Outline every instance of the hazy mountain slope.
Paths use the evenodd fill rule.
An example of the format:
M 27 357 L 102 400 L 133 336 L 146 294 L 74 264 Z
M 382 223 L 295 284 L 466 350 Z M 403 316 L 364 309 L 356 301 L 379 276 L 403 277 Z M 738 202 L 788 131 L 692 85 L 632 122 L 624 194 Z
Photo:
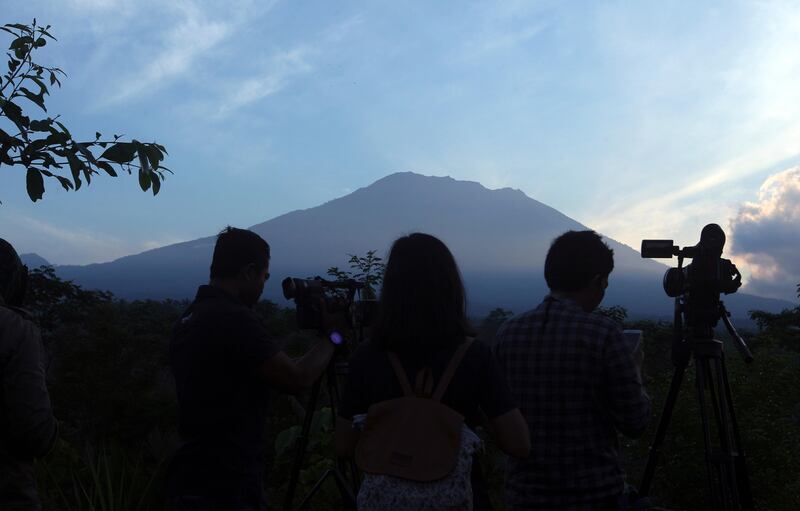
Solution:
M 374 248 L 383 256 L 398 236 L 416 231 L 424 231 L 436 235 L 448 244 L 458 261 L 467 283 L 472 311 L 477 314 L 498 306 L 520 311 L 537 303 L 546 290 L 542 276 L 543 261 L 551 240 L 566 230 L 587 228 L 552 208 L 530 198 L 520 191 L 511 189 L 489 190 L 476 182 L 458 181 L 448 177 L 428 177 L 410 173 L 398 173 L 386 177 L 353 193 L 310 209 L 294 211 L 250 228 L 269 241 L 272 248 L 272 281 L 267 286 L 266 297 L 279 299 L 279 280 L 288 275 L 303 277 L 323 275 L 329 266 L 345 267 L 348 253 L 362 254 Z M 125 298 L 180 298 L 192 296 L 198 284 L 207 281 L 214 236 L 164 247 L 101 264 L 59 267 L 60 274 L 87 286 L 108 289 Z M 650 260 L 643 260 L 636 251 L 613 240 L 608 240 L 615 252 L 615 268 L 606 304 L 622 304 L 635 314 L 670 316 L 672 306 L 661 289 L 661 278 L 666 266 Z M 738 316 L 750 308 L 781 309 L 786 303 L 736 295 L 729 304 Z
M 30 269 L 38 268 L 38 267 L 51 265 L 48 261 L 39 255 L 35 253 L 26 253 L 24 254 L 20 254 L 19 256 L 22 262 Z

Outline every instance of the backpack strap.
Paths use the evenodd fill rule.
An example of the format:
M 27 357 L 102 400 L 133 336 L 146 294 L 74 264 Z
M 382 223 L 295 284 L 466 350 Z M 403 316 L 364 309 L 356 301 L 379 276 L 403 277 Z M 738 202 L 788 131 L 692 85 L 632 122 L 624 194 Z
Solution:
M 420 370 L 419 370 L 416 376 L 414 392 L 419 397 L 424 397 L 431 398 L 433 391 L 433 373 L 430 367 L 426 367 Z
M 441 401 L 442 398 L 450 382 L 468 349 L 473 341 L 473 338 L 467 338 L 457 349 L 450 361 L 443 374 L 432 397 L 436 401 Z
M 402 390 L 405 396 L 412 396 L 414 395 L 406 373 L 395 353 L 387 352 L 387 356 L 391 365 L 400 384 Z

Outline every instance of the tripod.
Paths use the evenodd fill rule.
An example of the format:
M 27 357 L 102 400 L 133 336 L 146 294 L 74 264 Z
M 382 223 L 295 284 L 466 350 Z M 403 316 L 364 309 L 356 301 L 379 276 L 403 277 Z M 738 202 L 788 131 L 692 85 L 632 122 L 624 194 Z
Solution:
M 676 334 L 682 337 L 673 347 L 674 372 L 665 404 L 649 454 L 640 489 L 641 496 L 648 495 L 659 456 L 687 365 L 693 357 L 696 374 L 696 387 L 703 433 L 708 484 L 711 492 L 712 511 L 753 511 L 754 507 L 739 429 L 735 414 L 725 361 L 722 342 L 714 338 L 713 325 L 694 326 L 684 334 L 681 324 L 681 302 L 676 298 Z M 729 313 L 719 300 L 718 313 L 746 362 L 753 361 L 752 354 L 729 320 Z M 716 433 L 717 444 L 712 443 L 712 434 Z M 713 432 L 709 409 L 713 415 Z
M 348 371 L 348 362 L 340 361 L 335 356 L 329 363 L 324 375 L 317 380 L 312 388 L 305 411 L 301 432 L 296 441 L 296 451 L 284 505 L 284 511 L 292 511 L 294 499 L 300 474 L 309 440 L 314 413 L 318 401 L 323 379 L 326 380 L 331 409 L 332 425 L 335 429 L 336 411 L 340 398 L 337 377 L 346 375 Z M 354 462 L 347 462 L 337 458 L 334 467 L 324 471 L 301 502 L 297 509 L 301 511 L 307 509 L 312 499 L 318 492 L 329 478 L 333 478 L 342 499 L 346 511 L 356 511 L 357 474 Z M 349 482 L 345 475 L 349 473 Z

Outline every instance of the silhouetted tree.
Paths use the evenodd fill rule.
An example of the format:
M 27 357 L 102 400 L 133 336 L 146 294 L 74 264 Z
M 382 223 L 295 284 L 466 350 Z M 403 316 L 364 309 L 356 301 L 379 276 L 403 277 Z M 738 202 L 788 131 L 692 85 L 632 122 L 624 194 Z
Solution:
M 32 202 L 41 199 L 45 191 L 44 177 L 56 179 L 65 190 L 79 190 L 84 179 L 88 185 L 93 175 L 102 171 L 115 178 L 118 168 L 132 174 L 132 169 L 137 169 L 140 187 L 144 192 L 151 188 L 154 195 L 158 193 L 166 172 L 172 171 L 161 165 L 167 150 L 157 143 L 143 143 L 134 139 L 130 142 L 119 142 L 120 136 L 114 135 L 113 140 L 103 139 L 101 132 L 96 132 L 94 140 L 81 142 L 76 140 L 65 125 L 58 120 L 59 116 L 33 119 L 24 113 L 32 103 L 46 113 L 45 95 L 49 95 L 48 86 L 61 85 L 61 81 L 66 75 L 60 68 L 41 65 L 33 61 L 33 52 L 45 46 L 49 40 L 56 41 L 49 31 L 50 26 L 40 27 L 35 20 L 30 24 L 5 24 L 0 30 L 13 36 L 8 52 L 8 72 L 0 78 L 0 165 L 19 166 L 26 169 L 26 190 Z

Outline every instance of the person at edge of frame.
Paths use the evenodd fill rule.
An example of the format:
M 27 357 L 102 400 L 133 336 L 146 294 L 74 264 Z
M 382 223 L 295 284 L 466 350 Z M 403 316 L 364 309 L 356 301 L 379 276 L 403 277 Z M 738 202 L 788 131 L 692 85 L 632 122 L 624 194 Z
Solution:
M 175 325 L 169 349 L 170 363 L 175 379 L 179 409 L 179 432 L 181 443 L 170 462 L 167 473 L 167 508 L 177 511 L 262 511 L 268 509 L 263 486 L 266 444 L 263 436 L 268 412 L 268 392 L 270 388 L 293 394 L 311 387 L 325 369 L 334 352 L 335 347 L 333 331 L 344 325 L 344 318 L 324 313 L 324 334 L 300 359 L 292 360 L 269 338 L 253 308 L 259 299 L 269 275 L 270 248 L 267 242 L 252 231 L 228 227 L 217 236 L 210 272 L 210 283 L 199 287 L 196 297 Z
M 34 460 L 47 454 L 53 446 L 58 435 L 58 426 L 53 414 L 46 383 L 43 355 L 40 333 L 27 312 L 21 308 L 26 293 L 27 271 L 13 247 L 6 240 L 0 239 L 0 379 L 2 383 L 0 390 L 0 508 L 4 511 L 39 511 L 42 507 L 37 490 Z
M 385 271 L 377 320 L 372 327 L 370 341 L 358 347 L 350 358 L 348 375 L 337 420 L 335 445 L 338 455 L 353 458 L 359 434 L 353 427 L 353 417 L 366 413 L 372 404 L 402 396 L 403 392 L 387 356 L 388 351 L 395 353 L 407 374 L 414 375 L 423 367 L 431 367 L 434 381 L 438 382 L 458 347 L 475 334 L 466 316 L 466 294 L 455 259 L 443 242 L 427 233 L 413 233 L 396 240 L 391 248 Z M 442 398 L 442 402 L 465 417 L 465 423 L 472 429 L 479 425 L 486 425 L 502 451 L 513 457 L 523 458 L 528 455 L 530 447 L 527 427 L 488 346 L 481 342 L 472 342 Z M 473 459 L 471 479 L 474 511 L 491 510 L 487 486 L 477 459 Z
M 651 402 L 642 385 L 641 368 L 643 357 L 640 346 L 634 348 L 625 343 L 620 326 L 613 320 L 593 312 L 603 300 L 614 264 L 612 251 L 594 231 L 568 231 L 554 240 L 546 257 L 544 273 L 550 292 L 538 307 L 507 320 L 496 333 L 494 349 L 496 356 L 530 429 L 532 442 L 531 455 L 525 460 L 511 459 L 506 467 L 505 499 L 508 511 L 528 509 L 567 511 L 637 509 L 641 502 L 632 507 L 625 492 L 624 472 L 620 466 L 618 432 L 633 438 L 641 435 L 651 419 Z

